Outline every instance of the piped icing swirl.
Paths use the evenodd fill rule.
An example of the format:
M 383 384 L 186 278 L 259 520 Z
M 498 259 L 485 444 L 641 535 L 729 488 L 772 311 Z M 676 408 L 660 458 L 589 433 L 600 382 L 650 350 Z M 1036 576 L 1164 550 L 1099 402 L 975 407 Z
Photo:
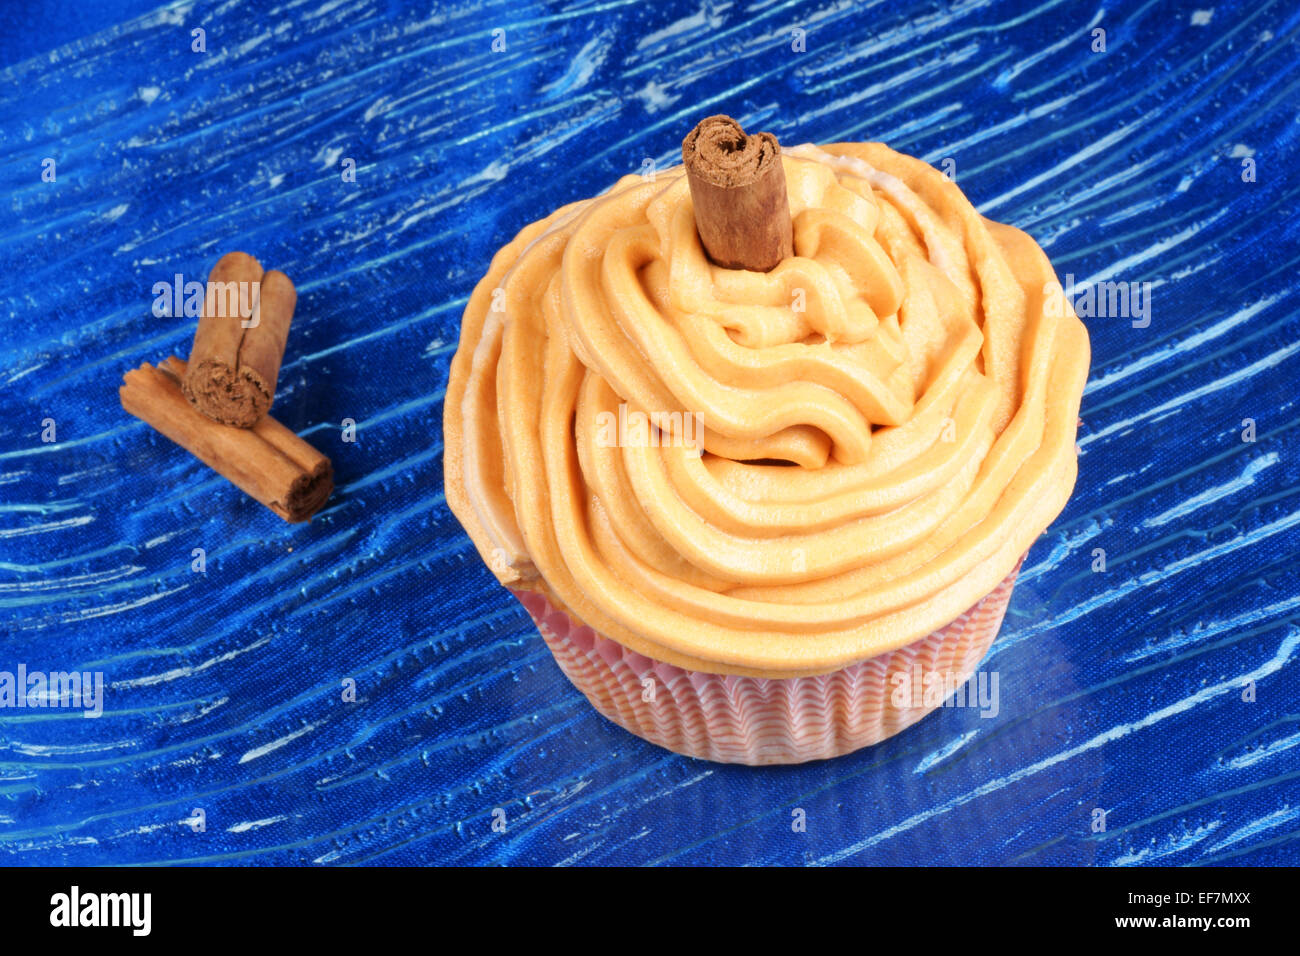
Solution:
M 543 591 L 555 605 L 633 651 L 693 670 L 772 677 L 825 673 L 909 643 L 949 623 L 997 585 L 1064 506 L 1076 477 L 1075 425 L 1089 361 L 1088 334 L 1071 309 L 1043 252 L 1026 233 L 982 218 L 956 186 L 920 161 L 871 142 L 783 150 L 796 253 L 768 273 L 723 269 L 708 262 L 696 232 L 689 189 L 682 169 L 624 178 L 602 196 L 566 206 L 524 230 L 498 253 L 468 302 L 445 402 L 445 484 L 449 504 L 502 584 Z

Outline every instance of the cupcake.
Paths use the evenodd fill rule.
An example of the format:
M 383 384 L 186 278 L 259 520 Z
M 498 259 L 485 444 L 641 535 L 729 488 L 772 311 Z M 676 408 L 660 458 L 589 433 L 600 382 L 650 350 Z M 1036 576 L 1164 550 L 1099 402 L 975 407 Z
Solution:
M 836 756 L 881 741 L 920 719 L 975 671 L 999 629 L 1022 557 L 1064 506 L 1076 480 L 1078 408 L 1089 365 L 1089 341 L 1042 250 L 1026 233 L 981 217 L 956 185 L 930 166 L 877 142 L 785 148 L 710 117 L 686 140 L 684 168 L 624 177 L 602 195 L 565 206 L 527 227 L 497 253 L 467 305 L 444 403 L 446 499 L 491 570 L 528 610 L 563 671 L 601 713 L 633 733 L 680 754 L 746 764 L 793 763 Z

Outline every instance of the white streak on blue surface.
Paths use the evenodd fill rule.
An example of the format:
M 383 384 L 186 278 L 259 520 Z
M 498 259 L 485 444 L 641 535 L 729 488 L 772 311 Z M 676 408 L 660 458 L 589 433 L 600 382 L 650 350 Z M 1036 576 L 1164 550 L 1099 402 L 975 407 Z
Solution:
M 323 719 L 304 726 L 288 734 L 268 743 L 249 750 L 241 756 L 239 763 L 244 764 L 273 752 L 287 745 L 293 741 L 312 732 L 327 722 Z
M 1253 459 L 1248 463 L 1240 476 L 1228 482 L 1209 488 L 1190 497 L 1171 508 L 1143 521 L 1143 527 L 1158 527 L 1191 514 L 1215 502 L 1238 493 L 1254 484 L 1257 474 L 1279 462 L 1279 455 L 1275 452 L 1270 452 Z
M 1221 840 L 1209 848 L 1210 853 L 1219 850 L 1260 834 L 1277 827 L 1300 819 L 1300 807 L 1285 807 L 1251 822 L 1234 830 Z

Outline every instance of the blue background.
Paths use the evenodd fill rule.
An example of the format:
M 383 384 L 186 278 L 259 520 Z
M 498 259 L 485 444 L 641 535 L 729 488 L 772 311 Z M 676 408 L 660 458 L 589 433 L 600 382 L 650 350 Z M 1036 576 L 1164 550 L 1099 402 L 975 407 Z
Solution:
M 63 710 L 0 710 L 0 863 L 40 863 L 1293 863 L 1300 859 L 1300 463 L 1297 169 L 1300 11 L 1291 2 L 910 4 L 653 2 L 425 4 L 340 0 L 329 3 L 11 4 L 0 15 L 0 669 L 101 670 L 110 686 L 102 720 Z M 441 404 L 463 304 L 493 252 L 525 224 L 654 160 L 669 166 L 696 119 L 724 111 L 787 142 L 878 139 L 937 164 L 952 157 L 958 182 L 985 215 L 1023 227 L 1043 244 L 1063 278 L 1152 283 L 1151 326 L 1093 317 L 1094 371 L 1084 400 L 1079 485 L 1066 511 L 1031 552 L 986 669 L 1001 674 L 999 716 L 947 708 L 881 746 L 830 763 L 760 770 L 712 765 L 661 752 L 602 720 L 566 682 L 524 613 L 484 568 L 442 498 Z M 301 290 L 275 414 L 334 458 L 338 490 L 310 526 L 288 526 L 120 409 L 115 389 L 127 368 L 189 350 L 193 322 L 151 316 L 154 282 L 204 276 L 221 253 L 236 247 L 290 273 Z M 190 29 L 206 29 L 207 54 L 191 53 Z M 43 158 L 56 159 L 57 182 L 40 181 Z M 355 444 L 340 440 L 345 417 L 359 423 Z M 191 571 L 191 549 L 202 547 L 208 570 Z M 792 29 L 806 30 L 806 53 L 792 51 Z M 357 182 L 341 181 L 344 159 L 356 160 Z M 41 441 L 43 419 L 56 422 L 57 442 Z

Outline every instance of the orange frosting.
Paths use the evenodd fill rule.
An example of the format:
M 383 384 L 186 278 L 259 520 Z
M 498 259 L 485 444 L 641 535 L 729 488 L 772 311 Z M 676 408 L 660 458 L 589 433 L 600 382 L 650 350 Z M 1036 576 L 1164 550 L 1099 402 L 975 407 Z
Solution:
M 445 485 L 449 504 L 502 584 L 543 591 L 558 607 L 630 649 L 679 666 L 712 672 L 784 678 L 828 672 L 914 641 L 952 621 L 996 586 L 1063 507 L 1075 483 L 1077 412 L 1089 364 L 1089 340 L 1039 246 L 1022 231 L 981 218 L 956 185 L 922 162 L 871 142 L 785 149 L 783 157 L 794 229 L 794 255 L 767 274 L 718 268 L 707 261 L 696 232 L 689 188 L 680 167 L 649 179 L 629 175 L 600 197 L 571 204 L 527 227 L 497 254 L 466 309 L 445 403 Z

